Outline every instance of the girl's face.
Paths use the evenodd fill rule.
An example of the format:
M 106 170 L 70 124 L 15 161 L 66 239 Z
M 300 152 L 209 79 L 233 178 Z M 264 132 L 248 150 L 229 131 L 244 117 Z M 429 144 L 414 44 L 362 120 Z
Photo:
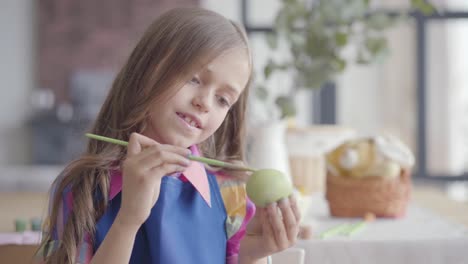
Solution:
M 160 143 L 176 145 L 182 147 L 187 147 L 202 142 L 214 133 L 222 123 L 230 108 L 237 100 L 248 82 L 250 72 L 249 69 L 248 56 L 245 50 L 238 48 L 229 51 L 217 57 L 198 72 L 173 96 L 165 102 L 153 105 L 150 110 L 150 122 L 148 128 L 142 133 L 152 138 Z

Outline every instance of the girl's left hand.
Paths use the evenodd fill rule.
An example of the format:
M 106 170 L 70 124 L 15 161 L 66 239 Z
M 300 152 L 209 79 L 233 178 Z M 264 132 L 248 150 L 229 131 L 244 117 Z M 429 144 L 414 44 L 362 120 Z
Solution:
M 297 239 L 299 230 L 300 214 L 296 199 L 293 195 L 276 203 L 271 204 L 264 208 L 258 208 L 255 216 L 247 228 L 247 234 L 241 243 L 241 247 L 240 254 L 241 258 L 247 258 L 254 261 L 284 250 L 294 245 Z

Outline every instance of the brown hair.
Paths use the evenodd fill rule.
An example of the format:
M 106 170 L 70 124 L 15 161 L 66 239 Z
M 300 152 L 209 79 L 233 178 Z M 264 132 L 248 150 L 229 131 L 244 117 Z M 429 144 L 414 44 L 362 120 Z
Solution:
M 238 48 L 245 49 L 250 61 L 250 77 L 246 87 L 236 103 L 231 108 L 219 129 L 199 146 L 205 156 L 244 161 L 244 144 L 245 130 L 244 123 L 248 92 L 252 70 L 250 50 L 245 32 L 239 25 L 214 12 L 198 8 L 177 8 L 162 14 L 147 30 L 116 77 L 91 131 L 93 133 L 123 140 L 129 140 L 131 132 L 140 132 L 144 130 L 151 104 L 172 95 L 201 67 L 227 50 Z M 73 210 L 65 224 L 58 248 L 45 258 L 46 263 L 71 263 L 75 261 L 77 249 L 85 234 L 94 234 L 96 221 L 103 215 L 108 203 L 107 194 L 97 201 L 93 198 L 96 193 L 108 194 L 110 182 L 109 171 L 118 168 L 126 155 L 123 147 L 90 139 L 85 153 L 79 158 L 68 165 L 54 183 L 55 191 L 51 198 L 51 209 L 41 248 L 46 250 L 53 238 L 49 231 L 56 229 L 59 210 L 64 190 L 69 187 L 73 195 Z

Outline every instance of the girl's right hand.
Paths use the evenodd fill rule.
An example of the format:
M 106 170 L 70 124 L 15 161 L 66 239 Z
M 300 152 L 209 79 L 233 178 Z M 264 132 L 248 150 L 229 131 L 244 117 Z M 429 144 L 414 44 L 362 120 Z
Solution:
M 184 171 L 190 163 L 188 157 L 191 152 L 187 149 L 170 145 L 161 144 L 149 138 L 137 133 L 132 133 L 129 142 L 127 150 L 127 157 L 123 163 L 122 182 L 123 180 L 121 206 L 117 219 L 121 224 L 132 225 L 139 228 L 149 216 L 152 208 L 155 204 L 160 192 L 161 179 L 166 175 Z

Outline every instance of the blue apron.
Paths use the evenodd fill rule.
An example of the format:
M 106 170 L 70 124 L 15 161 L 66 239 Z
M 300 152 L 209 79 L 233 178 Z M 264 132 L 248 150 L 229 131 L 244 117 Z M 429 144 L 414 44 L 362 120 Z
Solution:
M 163 177 L 158 201 L 152 209 L 149 217 L 137 232 L 130 262 L 132 264 L 185 264 L 189 263 L 200 264 L 220 264 L 226 262 L 226 252 L 227 238 L 225 226 L 226 213 L 220 192 L 214 175 L 207 173 L 210 187 L 212 208 L 210 208 L 202 197 L 190 182 L 183 182 L 174 177 Z M 94 253 L 103 241 L 113 222 L 119 210 L 121 201 L 121 192 L 110 201 L 106 212 L 97 223 L 94 244 Z

